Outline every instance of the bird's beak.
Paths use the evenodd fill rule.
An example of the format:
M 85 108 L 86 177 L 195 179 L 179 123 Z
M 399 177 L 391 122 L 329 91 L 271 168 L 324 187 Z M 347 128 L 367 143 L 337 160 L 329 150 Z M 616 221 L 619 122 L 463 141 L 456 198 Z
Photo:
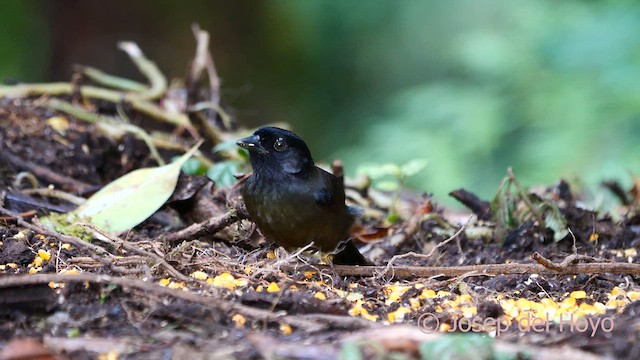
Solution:
M 260 137 L 257 135 L 253 135 L 248 137 L 237 140 L 236 144 L 241 147 L 251 152 L 256 152 L 261 154 L 265 154 L 269 152 L 260 144 Z

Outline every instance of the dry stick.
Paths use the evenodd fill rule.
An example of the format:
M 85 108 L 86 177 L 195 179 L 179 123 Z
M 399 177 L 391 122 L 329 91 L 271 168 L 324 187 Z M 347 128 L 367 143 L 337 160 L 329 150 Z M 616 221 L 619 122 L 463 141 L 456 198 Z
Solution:
M 248 218 L 246 212 L 241 209 L 233 209 L 222 215 L 211 219 L 204 222 L 193 224 L 186 228 L 177 232 L 166 235 L 166 241 L 170 243 L 175 243 L 189 240 L 193 240 L 208 234 L 213 234 L 240 220 Z
M 408 266 L 396 267 L 388 269 L 381 266 L 356 266 L 334 265 L 335 273 L 340 276 L 392 276 L 397 279 L 441 276 L 450 277 L 468 274 L 483 275 L 537 274 L 548 275 L 602 274 L 607 273 L 640 276 L 640 264 L 626 263 L 603 263 L 569 264 L 565 266 L 549 265 L 545 266 L 538 264 L 524 264 L 513 263 L 509 264 L 495 264 L 440 267 L 430 267 Z M 317 269 L 310 267 L 298 267 L 300 271 Z M 314 265 L 319 269 L 330 269 L 325 265 Z
M 193 24 L 192 29 L 197 41 L 202 34 L 206 34 L 207 38 L 207 46 L 205 47 L 206 53 L 202 54 L 205 56 L 205 69 L 206 69 L 209 82 L 210 92 L 210 101 L 211 106 L 220 116 L 223 124 L 227 129 L 231 129 L 233 124 L 231 117 L 220 105 L 220 90 L 221 82 L 218 74 L 216 68 L 212 54 L 209 48 L 209 36 L 208 32 L 201 30 L 197 24 Z
M 186 276 L 176 269 L 171 265 L 163 258 L 155 254 L 139 248 L 122 239 L 118 237 L 111 236 L 103 231 L 99 229 L 95 226 L 91 224 L 80 224 L 83 226 L 87 227 L 103 236 L 105 238 L 112 242 L 112 245 L 121 245 L 125 249 L 151 259 L 162 266 L 169 274 L 183 281 L 187 282 L 191 282 L 193 279 Z
M 206 107 L 194 110 L 193 105 L 199 100 L 200 86 L 200 82 L 207 63 L 208 50 L 210 37 L 208 32 L 200 30 L 199 26 L 194 24 L 192 28 L 196 42 L 196 52 L 190 68 L 186 82 L 188 111 L 197 112 L 210 109 L 210 107 Z M 215 119 L 215 113 L 197 116 L 200 121 L 201 128 L 209 139 L 215 144 L 220 143 L 222 138 L 220 133 L 209 118 L 211 114 Z M 214 98 L 213 91 L 210 98 Z
M 555 263 L 539 254 L 540 253 L 536 252 L 530 256 L 531 258 L 541 265 L 547 268 L 557 271 L 561 271 L 570 267 L 576 264 L 581 261 L 593 263 L 600 262 L 603 260 L 596 258 L 590 256 L 577 254 L 573 254 L 568 256 L 560 263 Z M 620 262 L 615 264 L 621 264 Z
M 353 329 L 375 326 L 375 324 L 362 319 L 347 316 L 329 315 L 314 316 L 310 315 L 304 316 L 284 315 L 224 300 L 216 297 L 200 295 L 180 289 L 173 289 L 156 284 L 126 277 L 114 277 L 106 275 L 84 273 L 75 275 L 61 274 L 13 275 L 0 277 L 0 288 L 44 284 L 51 282 L 61 283 L 78 282 L 88 282 L 96 284 L 111 284 L 127 288 L 137 289 L 149 294 L 153 294 L 157 296 L 168 296 L 216 309 L 229 315 L 239 313 L 257 320 L 281 322 L 310 331 L 318 331 L 326 328 L 323 323 L 330 325 L 334 322 Z

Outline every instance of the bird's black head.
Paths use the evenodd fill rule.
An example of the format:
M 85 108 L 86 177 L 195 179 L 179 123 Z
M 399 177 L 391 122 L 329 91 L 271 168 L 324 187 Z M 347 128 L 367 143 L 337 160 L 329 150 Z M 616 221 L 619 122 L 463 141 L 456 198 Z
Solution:
M 256 174 L 291 174 L 301 176 L 306 176 L 309 170 L 313 168 L 314 164 L 310 151 L 304 141 L 298 136 L 290 131 L 274 127 L 262 127 L 255 132 L 254 135 L 238 140 L 237 145 L 249 150 L 250 160 Z

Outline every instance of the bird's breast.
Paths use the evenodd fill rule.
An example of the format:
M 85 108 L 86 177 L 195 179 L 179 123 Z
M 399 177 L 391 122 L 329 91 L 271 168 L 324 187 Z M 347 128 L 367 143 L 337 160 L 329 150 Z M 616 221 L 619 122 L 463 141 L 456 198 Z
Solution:
M 249 214 L 262 232 L 268 239 L 288 249 L 302 247 L 313 241 L 316 246 L 324 251 L 330 251 L 334 249 L 337 243 L 347 238 L 354 217 L 347 212 L 346 206 L 337 207 L 332 210 L 318 206 L 308 183 L 297 179 L 283 180 L 272 180 L 253 176 L 248 179 L 243 190 L 243 195 Z

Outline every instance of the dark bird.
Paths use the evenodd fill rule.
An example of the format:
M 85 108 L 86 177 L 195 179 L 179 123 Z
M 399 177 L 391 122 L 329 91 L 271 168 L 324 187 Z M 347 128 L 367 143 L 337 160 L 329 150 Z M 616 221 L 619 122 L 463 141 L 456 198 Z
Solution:
M 243 198 L 250 216 L 267 239 L 272 241 L 288 250 L 304 247 L 313 241 L 315 247 L 323 253 L 333 254 L 333 264 L 370 265 L 350 239 L 350 230 L 359 210 L 346 205 L 343 184 L 333 175 L 317 167 L 305 142 L 293 132 L 275 127 L 262 127 L 251 136 L 238 140 L 237 145 L 248 150 L 253 169 L 253 173 L 247 180 L 242 191 Z

